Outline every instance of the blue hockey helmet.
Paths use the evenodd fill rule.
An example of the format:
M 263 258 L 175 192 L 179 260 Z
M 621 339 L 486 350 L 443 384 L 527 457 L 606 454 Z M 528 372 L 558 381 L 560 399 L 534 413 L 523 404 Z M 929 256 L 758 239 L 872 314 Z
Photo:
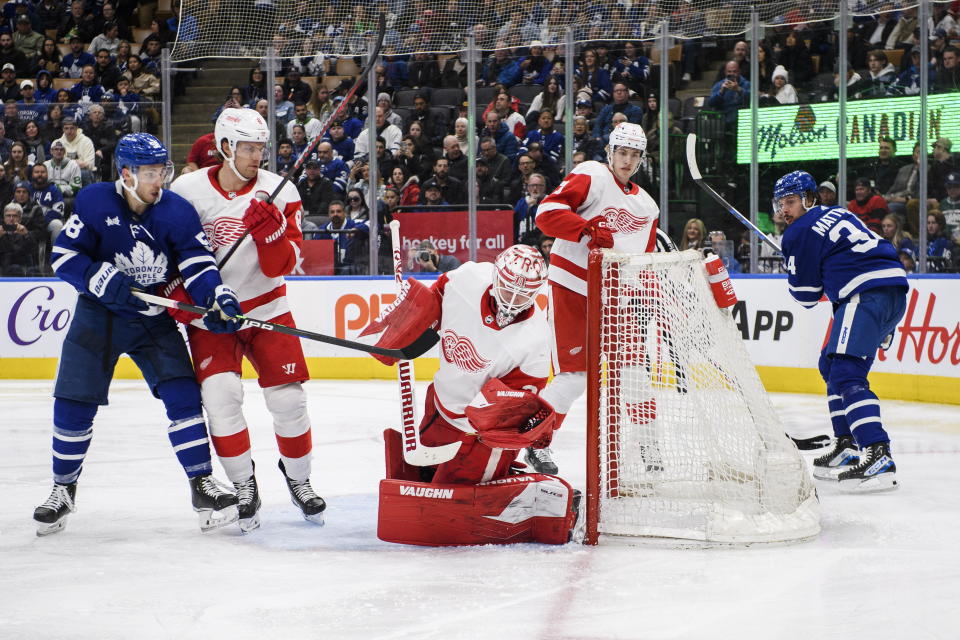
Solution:
M 775 213 L 779 212 L 781 199 L 790 195 L 798 195 L 803 201 L 809 193 L 816 195 L 818 187 L 815 180 L 810 174 L 804 171 L 797 170 L 786 174 L 776 181 L 774 188 L 773 197 L 773 209 Z
M 169 153 L 161 141 L 151 134 L 145 133 L 132 133 L 124 136 L 119 140 L 115 149 L 115 162 L 118 172 L 124 167 L 133 168 L 145 165 L 166 165 L 169 160 Z
M 149 183 L 158 178 L 164 186 L 172 179 L 174 170 L 168 151 L 161 141 L 151 134 L 143 133 L 135 133 L 123 136 L 118 142 L 115 151 L 115 163 L 119 177 L 119 185 L 136 200 L 144 204 L 152 204 L 144 201 L 137 192 L 140 179 L 140 167 L 148 165 L 160 165 L 164 167 L 154 176 L 144 176 Z M 129 169 L 132 174 L 133 183 L 128 185 L 122 173 L 123 168 Z M 156 199 L 157 203 L 162 196 L 162 189 Z

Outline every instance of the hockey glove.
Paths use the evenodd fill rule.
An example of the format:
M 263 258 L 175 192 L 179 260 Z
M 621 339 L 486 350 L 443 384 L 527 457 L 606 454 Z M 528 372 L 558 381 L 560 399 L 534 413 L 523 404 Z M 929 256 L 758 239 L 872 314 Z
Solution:
M 145 311 L 150 308 L 147 303 L 133 295 L 131 288 L 139 286 L 137 282 L 131 277 L 111 264 L 104 262 L 95 262 L 88 267 L 85 273 L 88 291 L 102 304 L 112 311 L 128 317 L 136 311 Z
M 612 248 L 614 244 L 613 234 L 608 227 L 606 219 L 602 216 L 597 216 L 587 221 L 581 233 L 581 237 L 586 236 L 590 238 L 588 245 L 589 249 L 606 248 Z
M 489 447 L 513 449 L 519 450 L 531 446 L 542 448 L 549 445 L 553 430 L 556 425 L 556 413 L 550 405 L 537 395 L 525 390 L 516 390 L 510 388 L 498 378 L 492 378 L 484 384 L 480 392 L 464 410 L 470 425 L 477 431 L 478 439 Z
M 234 291 L 226 285 L 218 285 L 214 292 L 207 301 L 207 306 L 209 310 L 203 319 L 204 324 L 208 330 L 214 333 L 234 333 L 242 327 L 243 320 L 237 316 L 242 316 L 240 303 Z
M 282 238 L 286 230 L 286 219 L 280 211 L 274 204 L 255 197 L 250 203 L 244 214 L 243 221 L 257 244 L 270 244 Z

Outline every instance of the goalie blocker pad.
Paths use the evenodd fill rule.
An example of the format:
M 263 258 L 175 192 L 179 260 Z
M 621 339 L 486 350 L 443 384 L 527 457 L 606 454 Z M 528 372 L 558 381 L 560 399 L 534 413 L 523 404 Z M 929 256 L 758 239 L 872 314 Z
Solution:
M 480 484 L 435 484 L 403 480 L 386 479 L 381 481 L 379 491 L 378 536 L 382 541 L 427 546 L 450 546 L 536 542 L 548 544 L 564 544 L 568 542 L 575 522 L 572 506 L 573 490 L 567 482 L 559 477 L 535 473 L 510 476 Z
M 440 300 L 434 292 L 416 279 L 408 277 L 393 303 L 386 307 L 377 318 L 373 321 L 360 333 L 361 337 L 377 333 L 384 332 L 376 344 L 379 347 L 391 349 L 401 348 L 409 344 L 439 321 L 441 314 Z M 376 354 L 370 355 L 389 366 L 396 363 L 398 359 Z

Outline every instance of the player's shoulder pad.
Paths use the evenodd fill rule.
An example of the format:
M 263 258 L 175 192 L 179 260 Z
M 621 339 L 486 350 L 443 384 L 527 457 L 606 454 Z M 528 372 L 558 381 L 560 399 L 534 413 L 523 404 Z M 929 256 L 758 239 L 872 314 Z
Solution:
M 89 185 L 81 189 L 78 193 L 75 201 L 74 208 L 78 213 L 92 213 L 103 209 L 105 205 L 115 206 L 118 186 L 116 182 L 98 182 Z
M 196 184 L 201 184 L 205 181 L 209 181 L 208 173 L 210 167 L 204 167 L 197 170 L 179 176 L 175 179 L 167 190 L 181 195 L 189 193 Z
M 591 160 L 589 161 L 585 161 L 573 168 L 570 174 L 583 174 L 592 177 L 610 176 L 610 172 L 606 164 L 596 161 Z

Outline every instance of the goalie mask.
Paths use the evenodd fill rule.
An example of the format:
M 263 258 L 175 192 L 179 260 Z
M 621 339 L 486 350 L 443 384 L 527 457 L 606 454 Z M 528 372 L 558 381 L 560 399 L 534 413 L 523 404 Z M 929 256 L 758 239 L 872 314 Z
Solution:
M 235 161 L 237 146 L 239 142 L 269 143 L 270 138 L 268 125 L 261 115 L 252 109 L 225 108 L 217 119 L 214 132 L 216 143 L 217 151 L 222 153 L 222 141 L 226 138 L 230 152 L 230 156 L 225 158 L 225 163 L 235 174 L 240 179 L 246 181 L 250 179 L 240 174 L 235 165 Z
M 547 267 L 541 255 L 536 249 L 527 245 L 514 245 L 499 254 L 494 263 L 495 267 L 493 279 L 492 294 L 497 304 L 497 322 L 500 327 L 508 325 L 515 317 L 533 304 L 537 293 L 546 279 Z

